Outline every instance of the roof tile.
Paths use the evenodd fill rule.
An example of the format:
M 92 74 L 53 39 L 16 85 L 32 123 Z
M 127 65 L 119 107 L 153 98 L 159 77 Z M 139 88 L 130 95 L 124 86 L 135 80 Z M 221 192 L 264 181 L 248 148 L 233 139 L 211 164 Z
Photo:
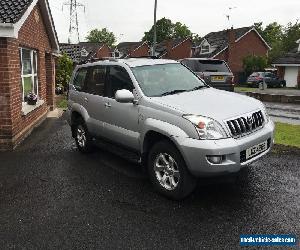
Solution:
M 29 6 L 32 2 L 34 0 L 0 0 L 0 23 L 15 23 L 20 20 L 20 19 Z

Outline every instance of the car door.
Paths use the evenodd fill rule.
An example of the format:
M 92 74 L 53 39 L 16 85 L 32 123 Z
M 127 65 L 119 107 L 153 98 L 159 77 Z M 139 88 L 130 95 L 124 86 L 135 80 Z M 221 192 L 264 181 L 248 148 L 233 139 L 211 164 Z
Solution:
M 74 105 L 84 106 L 85 104 L 84 100 L 85 94 L 85 84 L 87 76 L 88 69 L 84 67 L 81 68 L 79 68 L 76 72 L 71 85 L 70 83 L 70 86 L 68 94 L 69 97 L 68 98 L 69 101 L 71 106 Z
M 99 137 L 103 136 L 103 118 L 105 109 L 104 102 L 104 93 L 106 77 L 106 66 L 100 65 L 89 67 L 88 75 L 86 82 L 86 93 L 84 98 L 85 106 L 89 116 L 88 123 L 88 128 L 90 133 L 94 136 Z
M 104 124 L 104 136 L 111 141 L 117 144 L 125 146 L 135 150 L 139 150 L 139 139 L 140 135 L 138 127 L 138 105 L 131 103 L 120 103 L 115 100 L 115 94 L 117 90 L 126 89 L 132 92 L 134 88 L 133 84 L 128 73 L 126 69 L 120 66 L 108 66 L 108 72 L 107 85 L 104 102 L 105 107 L 104 112 L 103 120 Z
M 266 73 L 262 73 L 263 78 L 265 83 L 269 85 L 271 83 L 271 79 L 269 74 L 267 71 Z
M 279 79 L 276 75 L 272 73 L 271 76 L 272 74 L 272 78 L 273 86 L 277 86 L 276 87 L 280 85 L 280 80 Z

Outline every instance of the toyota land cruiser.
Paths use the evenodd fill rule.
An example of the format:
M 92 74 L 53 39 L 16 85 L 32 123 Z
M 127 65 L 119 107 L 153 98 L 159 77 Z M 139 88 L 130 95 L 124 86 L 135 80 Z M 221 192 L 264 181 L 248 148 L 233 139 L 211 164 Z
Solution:
M 258 100 L 241 95 L 211 88 L 193 72 L 183 65 L 173 60 L 132 58 L 128 59 L 111 59 L 77 66 L 71 79 L 68 96 L 68 105 L 67 114 L 69 123 L 79 151 L 87 153 L 98 143 L 109 145 L 119 149 L 127 155 L 138 160 L 148 171 L 150 179 L 155 189 L 169 198 L 182 199 L 192 192 L 196 184 L 196 178 L 200 176 L 209 176 L 236 173 L 243 167 L 255 161 L 270 151 L 273 144 L 274 124 L 269 118 L 264 105 Z

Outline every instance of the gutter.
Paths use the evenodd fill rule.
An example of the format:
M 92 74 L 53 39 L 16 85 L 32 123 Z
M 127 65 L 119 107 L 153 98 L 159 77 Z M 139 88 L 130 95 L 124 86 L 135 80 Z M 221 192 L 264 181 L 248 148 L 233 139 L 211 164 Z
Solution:
M 12 23 L 0 23 L 0 27 L 7 28 L 13 28 L 14 26 L 14 24 Z

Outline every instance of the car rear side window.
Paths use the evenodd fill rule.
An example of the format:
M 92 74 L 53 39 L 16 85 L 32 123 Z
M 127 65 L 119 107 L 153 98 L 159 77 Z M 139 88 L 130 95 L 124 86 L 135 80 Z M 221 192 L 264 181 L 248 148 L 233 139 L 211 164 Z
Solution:
M 109 78 L 108 84 L 107 91 L 106 95 L 109 97 L 114 98 L 115 96 L 116 91 L 119 90 L 125 89 L 131 91 L 133 91 L 133 84 L 129 75 L 125 68 L 118 66 L 110 66 L 109 69 L 109 73 L 108 80 Z
M 189 68 L 193 71 L 195 71 L 195 67 L 193 61 L 194 60 L 183 60 L 182 63 L 183 64 Z
M 106 67 L 104 66 L 93 66 L 95 67 L 91 67 L 88 75 L 87 84 L 87 93 L 95 95 L 104 96 L 104 92 L 106 75 Z
M 230 71 L 225 62 L 220 60 L 194 60 L 194 66 L 193 64 L 194 69 L 192 69 L 196 72 L 230 72 Z
M 73 83 L 74 88 L 78 91 L 82 91 L 84 90 L 85 82 L 87 74 L 87 68 L 80 68 L 76 73 Z

